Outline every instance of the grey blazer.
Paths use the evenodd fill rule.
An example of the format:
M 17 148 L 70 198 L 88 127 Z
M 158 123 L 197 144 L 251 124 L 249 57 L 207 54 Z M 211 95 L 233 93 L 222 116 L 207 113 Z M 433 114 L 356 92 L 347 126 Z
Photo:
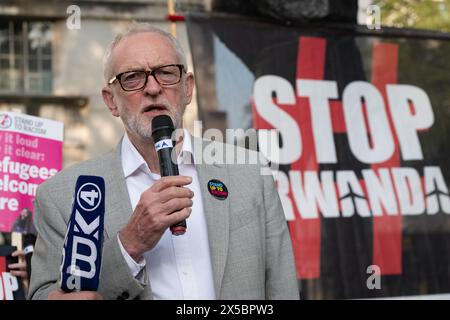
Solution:
M 260 174 L 261 165 L 220 164 L 218 160 L 215 164 L 196 164 L 202 195 L 208 230 L 216 297 L 220 299 L 299 299 L 299 293 L 290 238 L 286 222 L 272 176 Z M 29 297 L 33 299 L 47 299 L 48 293 L 59 287 L 60 267 L 64 239 L 70 214 L 75 183 L 79 175 L 93 175 L 102 176 L 105 181 L 105 216 L 103 252 L 99 291 L 105 299 L 152 299 L 151 283 L 148 283 L 147 271 L 144 269 L 145 284 L 140 283 L 131 274 L 120 250 L 117 238 L 118 231 L 127 223 L 132 211 L 121 162 L 120 144 L 115 150 L 98 158 L 86 161 L 62 171 L 38 187 L 35 204 L 35 223 L 38 235 L 31 264 L 32 268 Z M 210 179 L 218 179 L 227 186 L 229 194 L 227 199 L 220 201 L 209 194 L 207 184 Z M 194 146 L 199 140 L 203 150 L 209 143 L 195 138 Z

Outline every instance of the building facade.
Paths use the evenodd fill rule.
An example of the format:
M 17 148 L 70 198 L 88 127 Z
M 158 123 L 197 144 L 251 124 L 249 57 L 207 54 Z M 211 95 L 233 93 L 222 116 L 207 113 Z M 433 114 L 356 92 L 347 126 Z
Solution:
M 173 24 L 167 19 L 168 11 L 168 0 L 86 0 L 72 1 L 42 0 L 38 2 L 30 0 L 5 0 L 0 3 L 0 110 L 20 112 L 64 122 L 64 167 L 83 160 L 96 156 L 113 148 L 123 134 L 123 128 L 119 120 L 111 115 L 102 100 L 101 89 L 104 83 L 102 62 L 105 49 L 117 33 L 124 32 L 132 21 L 148 22 L 165 30 L 175 32 L 187 55 L 188 61 L 188 69 L 193 70 L 184 22 L 177 22 L 174 31 Z M 192 10 L 204 10 L 206 5 L 204 0 L 180 0 L 171 2 L 176 13 Z M 185 113 L 185 125 L 192 130 L 192 123 L 197 117 L 197 106 L 194 100 Z

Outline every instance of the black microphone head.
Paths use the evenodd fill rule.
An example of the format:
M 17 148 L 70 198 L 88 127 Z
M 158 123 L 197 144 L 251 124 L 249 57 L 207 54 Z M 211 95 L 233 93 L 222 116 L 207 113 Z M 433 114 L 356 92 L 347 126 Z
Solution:
M 167 115 L 159 115 L 152 119 L 152 135 L 154 131 L 155 131 L 163 129 L 169 129 L 174 130 L 174 126 L 171 117 Z
M 174 130 L 174 126 L 171 118 L 167 115 L 159 115 L 152 119 L 152 136 L 156 143 L 162 136 L 171 136 L 171 135 Z

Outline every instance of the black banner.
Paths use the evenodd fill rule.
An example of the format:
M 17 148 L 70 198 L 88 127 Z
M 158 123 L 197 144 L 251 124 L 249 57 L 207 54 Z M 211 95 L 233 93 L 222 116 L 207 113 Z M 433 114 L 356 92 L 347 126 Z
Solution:
M 450 36 L 446 34 L 385 29 L 375 32 L 361 26 L 341 27 L 318 25 L 279 25 L 264 21 L 238 17 L 193 15 L 187 19 L 190 43 L 195 68 L 200 116 L 205 129 L 227 122 L 222 128 L 258 129 L 258 149 L 270 160 L 291 234 L 302 297 L 309 299 L 367 298 L 450 293 L 450 167 L 447 159 L 450 154 L 449 132 L 450 108 Z M 276 150 L 268 143 L 271 130 L 276 130 Z

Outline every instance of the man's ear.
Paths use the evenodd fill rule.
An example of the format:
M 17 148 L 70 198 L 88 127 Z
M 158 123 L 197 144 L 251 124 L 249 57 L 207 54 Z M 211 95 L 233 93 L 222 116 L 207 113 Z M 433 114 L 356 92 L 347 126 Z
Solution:
M 195 84 L 193 73 L 189 72 L 186 74 L 185 91 L 186 101 L 186 105 L 190 103 L 192 99 L 194 86 Z
M 114 96 L 112 91 L 109 87 L 105 87 L 103 88 L 102 89 L 102 94 L 103 100 L 110 112 L 113 116 L 118 117 L 120 116 L 118 109 L 114 101 Z

